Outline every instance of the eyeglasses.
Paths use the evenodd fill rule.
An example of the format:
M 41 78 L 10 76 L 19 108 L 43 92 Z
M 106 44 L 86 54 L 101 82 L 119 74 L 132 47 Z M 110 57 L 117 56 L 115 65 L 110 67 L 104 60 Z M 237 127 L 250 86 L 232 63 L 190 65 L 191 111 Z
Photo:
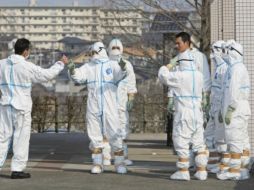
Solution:
M 116 49 L 120 50 L 120 47 L 118 46 L 112 46 L 112 50 Z

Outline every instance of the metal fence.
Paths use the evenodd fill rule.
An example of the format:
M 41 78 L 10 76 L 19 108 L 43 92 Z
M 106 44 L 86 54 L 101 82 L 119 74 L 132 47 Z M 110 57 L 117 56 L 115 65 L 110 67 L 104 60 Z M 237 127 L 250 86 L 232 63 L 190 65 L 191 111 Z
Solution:
M 86 108 L 87 96 L 37 96 L 33 98 L 32 123 L 32 129 L 37 132 L 53 131 L 58 132 L 62 130 L 69 132 L 72 131 L 86 131 L 86 122 L 85 118 Z M 131 132 L 136 133 L 143 133 L 147 132 L 151 133 L 166 132 L 167 118 L 165 101 L 162 94 L 155 95 L 148 97 L 138 94 L 135 99 L 134 109 L 130 113 L 130 124 Z

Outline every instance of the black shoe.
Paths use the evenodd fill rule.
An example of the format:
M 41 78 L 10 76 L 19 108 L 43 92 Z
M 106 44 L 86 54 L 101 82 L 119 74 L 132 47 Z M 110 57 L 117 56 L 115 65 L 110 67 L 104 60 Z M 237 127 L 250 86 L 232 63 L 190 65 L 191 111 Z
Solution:
M 20 172 L 15 172 L 15 171 L 11 173 L 11 179 L 22 179 L 29 178 L 32 176 L 28 173 Z

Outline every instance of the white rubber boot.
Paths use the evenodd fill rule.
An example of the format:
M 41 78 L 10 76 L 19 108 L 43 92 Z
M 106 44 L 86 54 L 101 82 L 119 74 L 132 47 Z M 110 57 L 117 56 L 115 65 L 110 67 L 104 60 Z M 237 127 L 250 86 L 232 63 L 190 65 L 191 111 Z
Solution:
M 240 172 L 241 176 L 240 180 L 245 180 L 250 178 L 250 154 L 249 150 L 243 150 L 243 153 L 241 159 L 241 167 Z
M 169 179 L 176 180 L 180 180 L 189 181 L 190 179 L 190 174 L 188 170 L 186 171 L 177 171 L 169 177 L 171 178 Z
M 103 151 L 103 165 L 106 166 L 110 166 L 111 164 L 111 148 L 109 142 L 106 141 L 103 143 L 104 147 L 102 153 Z
M 240 180 L 241 176 L 240 174 L 241 160 L 241 154 L 239 153 L 231 153 L 231 158 L 229 162 L 229 169 L 228 171 L 223 173 L 219 173 L 217 174 L 217 178 L 221 180 Z
M 206 180 L 207 178 L 207 174 L 208 176 L 206 169 L 207 164 L 208 160 L 208 155 L 206 151 L 202 152 L 198 152 L 197 156 L 195 157 L 195 161 L 197 168 L 197 170 L 195 174 L 194 175 L 195 178 L 199 180 Z
M 99 174 L 103 172 L 103 168 L 102 159 L 103 155 L 100 153 L 98 154 L 92 154 L 93 164 L 93 168 L 92 166 L 91 173 L 94 174 Z
M 115 168 L 117 173 L 122 174 L 126 174 L 127 172 L 127 168 L 124 163 L 124 156 L 116 156 L 115 154 L 115 161 L 114 159 L 115 164 L 114 162 Z
M 175 173 L 170 176 L 170 179 L 177 180 L 182 180 L 189 181 L 190 179 L 190 174 L 188 169 L 189 167 L 189 158 L 179 158 L 176 164 L 176 165 L 179 170 L 175 172 Z

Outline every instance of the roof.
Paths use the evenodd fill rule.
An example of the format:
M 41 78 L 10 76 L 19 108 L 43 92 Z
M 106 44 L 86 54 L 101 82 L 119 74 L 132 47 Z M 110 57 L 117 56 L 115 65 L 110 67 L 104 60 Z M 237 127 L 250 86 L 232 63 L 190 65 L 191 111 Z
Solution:
M 190 14 L 194 13 L 193 11 L 183 12 L 176 12 L 170 11 L 172 12 L 163 12 L 157 13 L 152 24 L 151 29 L 150 27 L 150 32 L 163 33 L 177 33 L 183 30 L 176 22 L 176 20 L 182 24 L 186 25 L 187 23 L 188 17 L 189 19 Z
M 75 37 L 66 37 L 64 38 L 63 38 L 57 42 L 61 42 L 67 44 L 84 44 L 89 45 L 95 42 L 85 40 Z

